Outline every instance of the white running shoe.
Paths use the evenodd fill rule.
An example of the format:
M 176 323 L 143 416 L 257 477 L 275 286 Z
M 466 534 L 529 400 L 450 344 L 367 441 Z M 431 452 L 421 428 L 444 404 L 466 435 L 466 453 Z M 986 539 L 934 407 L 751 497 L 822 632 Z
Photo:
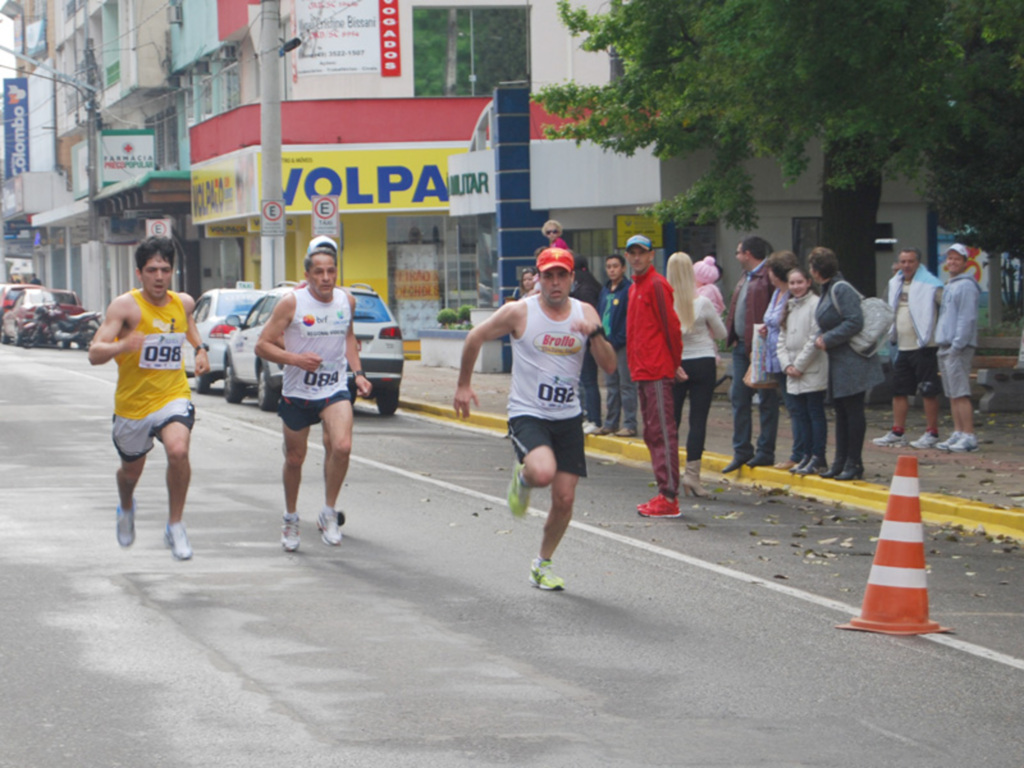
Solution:
M 949 451 L 958 453 L 978 451 L 979 445 L 974 434 L 962 434 L 961 439 L 949 447 Z
M 596 424 L 590 421 L 584 421 L 582 427 L 583 433 L 586 435 L 595 434 L 601 429 Z
M 300 543 L 300 523 L 299 518 L 296 514 L 294 520 L 290 520 L 284 515 L 282 527 L 281 544 L 284 550 L 288 552 L 293 552 L 299 549 Z
M 189 542 L 184 524 L 179 522 L 172 525 L 170 524 L 166 527 L 164 537 L 166 546 L 170 548 L 175 559 L 180 560 L 188 560 L 192 557 L 193 552 Z
M 952 445 L 960 440 L 965 435 L 958 431 L 954 431 L 947 440 L 937 443 L 934 447 L 937 449 L 945 451 L 950 451 Z
M 343 536 L 339 529 L 337 513 L 333 510 L 329 511 L 325 509 L 320 512 L 318 518 L 318 527 L 322 534 L 321 538 L 324 543 L 330 546 L 337 546 L 341 543 Z
M 910 446 L 918 450 L 934 448 L 940 443 L 939 438 L 936 434 L 926 431 L 920 438 L 909 443 Z
M 885 447 L 901 447 L 907 445 L 907 441 L 904 435 L 898 434 L 892 431 L 882 437 L 873 439 L 873 443 L 878 446 Z
M 132 545 L 135 539 L 134 517 L 136 508 L 134 498 L 131 509 L 127 511 L 123 510 L 119 504 L 117 507 L 117 519 L 116 528 L 118 544 L 122 547 L 128 547 Z

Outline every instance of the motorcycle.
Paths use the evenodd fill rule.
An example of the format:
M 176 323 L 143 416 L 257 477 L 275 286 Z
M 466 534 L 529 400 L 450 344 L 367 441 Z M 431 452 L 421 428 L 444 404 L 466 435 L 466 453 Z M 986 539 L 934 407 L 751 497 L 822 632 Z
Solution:
M 57 304 L 45 304 L 35 307 L 32 318 L 22 324 L 16 335 L 16 341 L 21 347 L 28 348 L 46 345 L 54 343 L 51 327 L 56 321 L 57 316 L 65 314 Z
M 53 318 L 51 322 L 55 322 L 55 327 L 51 325 L 51 332 L 53 339 L 65 349 L 69 349 L 72 343 L 76 344 L 79 349 L 87 349 L 94 335 L 100 326 L 100 312 L 84 312 L 77 315 L 69 315 L 61 311 L 60 316 Z
M 27 348 L 52 344 L 58 344 L 66 350 L 74 343 L 81 349 L 87 348 L 100 324 L 100 316 L 98 312 L 84 312 L 78 315 L 69 315 L 57 304 L 45 304 L 36 308 L 33 317 L 23 325 L 18 336 L 18 343 Z

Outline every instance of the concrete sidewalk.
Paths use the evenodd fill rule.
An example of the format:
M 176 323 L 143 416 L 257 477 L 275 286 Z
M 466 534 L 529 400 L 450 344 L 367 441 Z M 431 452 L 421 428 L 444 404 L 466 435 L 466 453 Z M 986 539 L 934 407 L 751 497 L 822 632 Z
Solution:
M 976 414 L 976 429 L 981 447 L 977 453 L 951 454 L 936 450 L 888 449 L 873 445 L 871 439 L 885 434 L 891 428 L 891 410 L 885 406 L 868 406 L 868 433 L 864 452 L 865 482 L 842 483 L 814 477 L 801 478 L 770 468 L 745 469 L 724 477 L 718 474 L 731 458 L 732 413 L 727 396 L 717 393 L 709 416 L 707 445 L 703 460 L 704 472 L 712 487 L 725 488 L 734 483 L 786 488 L 797 494 L 884 512 L 897 456 L 902 452 L 918 457 L 923 516 L 933 522 L 962 525 L 973 531 L 981 524 L 987 533 L 1024 539 L 1024 414 Z M 415 360 L 405 362 L 401 407 L 436 417 L 454 419 L 453 400 L 458 373 L 455 369 L 428 367 Z M 471 420 L 478 425 L 503 431 L 510 374 L 478 374 L 473 375 L 473 388 L 481 404 Z M 642 463 L 650 461 L 641 438 L 591 437 L 587 438 L 588 451 L 608 453 Z M 777 459 L 787 458 L 792 436 L 787 415 L 782 408 L 777 445 Z M 907 430 L 913 440 L 924 431 L 924 417 L 920 409 L 912 409 Z M 940 421 L 940 435 L 945 436 L 952 428 L 948 410 Z M 686 415 L 684 411 L 680 443 L 685 444 Z M 830 433 L 829 446 L 830 456 L 834 442 Z

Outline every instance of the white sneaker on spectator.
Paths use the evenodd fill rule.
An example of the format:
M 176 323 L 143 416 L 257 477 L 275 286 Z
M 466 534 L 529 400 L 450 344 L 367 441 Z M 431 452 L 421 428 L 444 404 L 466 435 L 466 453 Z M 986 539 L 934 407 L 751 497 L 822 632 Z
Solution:
M 953 444 L 957 442 L 963 437 L 963 433 L 958 431 L 954 431 L 947 440 L 940 442 L 934 446 L 937 449 L 945 451 L 950 451 Z
M 595 434 L 601 428 L 594 423 L 590 421 L 584 421 L 582 427 L 583 425 L 583 433 L 586 435 Z
M 901 447 L 907 445 L 907 441 L 904 435 L 895 433 L 894 431 L 891 431 L 882 437 L 873 439 L 873 444 L 883 447 Z
M 936 447 L 939 442 L 939 438 L 936 434 L 926 431 L 920 438 L 914 441 L 910 442 L 910 446 L 916 449 L 928 449 Z
M 961 439 L 949 447 L 950 452 L 972 452 L 978 450 L 979 446 L 976 438 L 974 434 L 962 434 Z

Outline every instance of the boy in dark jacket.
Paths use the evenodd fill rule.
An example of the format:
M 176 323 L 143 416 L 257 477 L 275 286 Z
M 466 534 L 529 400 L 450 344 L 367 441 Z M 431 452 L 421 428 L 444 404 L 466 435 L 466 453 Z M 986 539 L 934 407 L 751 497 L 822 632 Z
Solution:
M 606 270 L 609 280 L 601 290 L 597 308 L 602 320 L 607 339 L 616 351 L 617 367 L 614 373 L 606 374 L 607 408 L 604 426 L 597 432 L 602 435 L 613 434 L 622 437 L 633 437 L 637 435 L 637 399 L 636 386 L 630 375 L 626 351 L 626 324 L 629 289 L 633 283 L 625 276 L 625 258 L 618 254 L 613 254 L 606 259 Z M 618 429 L 621 413 L 622 429 Z

